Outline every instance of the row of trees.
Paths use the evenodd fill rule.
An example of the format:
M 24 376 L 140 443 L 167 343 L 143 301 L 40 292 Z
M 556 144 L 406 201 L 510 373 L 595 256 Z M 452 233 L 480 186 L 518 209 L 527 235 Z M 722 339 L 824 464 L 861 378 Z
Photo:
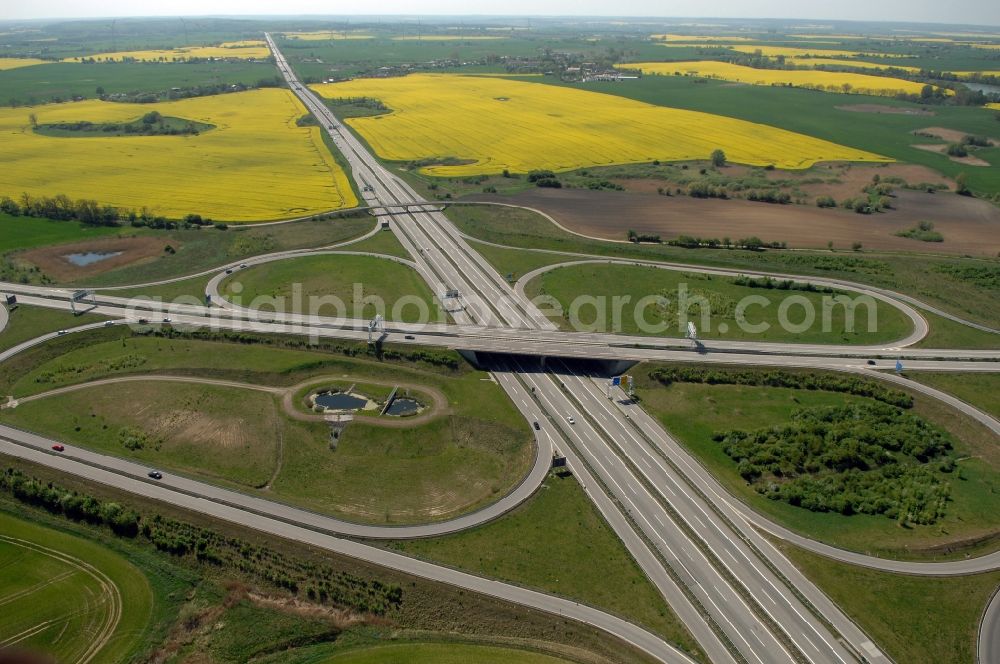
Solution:
M 792 290 L 809 292 L 830 293 L 834 292 L 833 288 L 817 286 L 811 283 L 798 282 L 790 279 L 779 280 L 768 276 L 757 278 L 740 275 L 733 279 L 734 284 L 751 288 L 758 288 L 780 290 Z
M 777 387 L 842 393 L 866 397 L 900 408 L 912 408 L 913 398 L 905 392 L 889 389 L 875 381 L 854 375 L 843 375 L 787 372 L 768 370 L 740 370 L 712 369 L 696 367 L 659 367 L 648 372 L 650 378 L 664 385 L 675 383 L 693 383 Z
M 112 501 L 103 500 L 25 475 L 20 470 L 7 468 L 0 476 L 0 491 L 25 504 L 40 507 L 53 514 L 100 527 L 107 527 L 116 535 L 150 545 L 161 552 L 229 570 L 316 601 L 375 615 L 384 615 L 402 604 L 403 588 L 331 567 L 321 562 L 293 557 L 237 537 L 225 536 L 211 529 L 154 514 L 141 513 Z
M 734 430 L 715 434 L 714 439 L 737 465 L 740 475 L 767 497 L 818 512 L 881 514 L 921 524 L 933 523 L 944 514 L 951 487 L 938 473 L 952 471 L 956 465 L 949 454 L 953 446 L 948 436 L 913 414 L 883 403 L 863 403 L 836 407 L 807 408 L 796 411 L 790 423 L 750 431 Z
M 755 236 L 751 236 L 734 240 L 728 237 L 720 238 L 703 238 L 680 234 L 677 238 L 667 241 L 666 244 L 686 248 L 710 248 L 743 249 L 753 251 L 758 251 L 766 248 L 781 249 L 787 248 L 787 243 L 783 241 L 776 241 L 766 242 Z
M 187 214 L 180 222 L 171 220 L 161 215 L 154 215 L 146 206 L 139 210 L 122 208 L 100 203 L 91 199 L 78 199 L 74 200 L 63 194 L 52 196 L 32 196 L 24 192 L 17 201 L 8 196 L 0 197 L 0 212 L 13 216 L 44 218 L 62 221 L 75 221 L 94 226 L 119 226 L 126 223 L 134 227 L 145 227 L 160 229 L 192 228 L 212 225 L 225 230 L 226 224 L 215 223 L 210 219 L 195 213 Z

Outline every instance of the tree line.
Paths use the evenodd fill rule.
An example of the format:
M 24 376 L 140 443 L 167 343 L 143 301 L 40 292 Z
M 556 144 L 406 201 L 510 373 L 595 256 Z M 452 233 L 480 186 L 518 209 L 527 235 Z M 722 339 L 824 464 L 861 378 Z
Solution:
M 834 392 L 866 397 L 897 407 L 907 409 L 913 406 L 913 397 L 904 392 L 887 388 L 877 382 L 860 376 L 789 372 L 769 370 L 730 370 L 693 367 L 658 367 L 648 373 L 650 378 L 666 386 L 676 383 L 695 383 L 777 387 Z
M 22 503 L 43 509 L 52 514 L 97 527 L 107 527 L 114 535 L 148 545 L 171 556 L 236 572 L 321 603 L 344 607 L 375 616 L 385 615 L 402 604 L 403 592 L 399 586 L 364 577 L 324 564 L 293 557 L 237 537 L 224 535 L 212 529 L 155 514 L 141 512 L 113 501 L 105 500 L 29 476 L 16 469 L 8 468 L 0 474 L 0 492 Z
M 74 200 L 63 194 L 52 196 L 33 196 L 24 192 L 17 201 L 8 196 L 0 197 L 0 212 L 16 217 L 20 216 L 50 219 L 60 221 L 75 221 L 94 226 L 119 226 L 127 223 L 134 227 L 147 227 L 157 229 L 175 229 L 181 227 L 188 228 L 211 225 L 224 229 L 226 225 L 214 222 L 195 213 L 188 214 L 180 222 L 167 219 L 165 216 L 153 214 L 146 206 L 138 210 L 103 204 L 91 199 L 78 199 Z

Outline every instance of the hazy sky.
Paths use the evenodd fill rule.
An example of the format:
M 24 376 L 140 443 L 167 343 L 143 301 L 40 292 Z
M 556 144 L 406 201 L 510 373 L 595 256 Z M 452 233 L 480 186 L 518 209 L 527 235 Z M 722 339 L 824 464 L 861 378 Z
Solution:
M 425 15 L 441 14 L 452 15 L 484 14 L 529 15 L 704 17 L 833 19 L 960 23 L 978 25 L 1000 25 L 1000 4 L 994 0 L 843 0 L 820 2 L 797 0 L 620 0 L 614 3 L 603 0 L 495 0 L 489 3 L 464 0 L 374 0 L 370 2 L 332 2 L 328 0 L 283 0 L 277 3 L 258 0 L 175 0 L 166 4 L 136 2 L 132 0 L 3 0 L 0 10 L 0 19 L 153 15 L 189 16 L 211 14 L 242 15 L 265 14 L 347 14 L 351 13 Z

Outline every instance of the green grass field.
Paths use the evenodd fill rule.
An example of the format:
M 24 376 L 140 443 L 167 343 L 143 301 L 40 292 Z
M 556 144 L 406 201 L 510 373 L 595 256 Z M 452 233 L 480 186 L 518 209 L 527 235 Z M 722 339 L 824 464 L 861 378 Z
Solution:
M 0 352 L 46 333 L 58 330 L 100 321 L 105 317 L 92 314 L 85 314 L 77 316 L 68 311 L 19 305 L 16 309 L 10 312 L 7 326 L 0 333 Z
M 643 625 L 689 652 L 698 652 L 697 646 L 687 631 L 670 610 L 589 500 L 574 478 L 551 475 L 535 497 L 505 517 L 474 529 L 445 537 L 395 542 L 392 547 L 408 554 L 462 568 L 472 572 L 553 593 L 599 607 Z
M 321 255 L 278 261 L 238 271 L 220 284 L 220 293 L 234 303 L 261 310 L 355 318 L 370 320 L 380 312 L 385 319 L 406 322 L 420 322 L 437 321 L 438 314 L 431 292 L 418 272 L 406 265 L 375 257 L 346 255 Z
M 784 291 L 738 285 L 730 278 L 629 265 L 590 264 L 563 267 L 540 275 L 527 284 L 526 293 L 533 298 L 542 295 L 554 297 L 561 306 L 562 314 L 549 317 L 565 329 L 676 337 L 685 337 L 687 319 L 696 323 L 699 338 L 802 343 L 869 344 L 899 340 L 912 331 L 910 320 L 896 308 L 870 298 L 856 307 L 853 321 L 844 304 L 836 304 L 838 295 L 790 290 Z M 740 317 L 740 303 L 751 296 L 757 301 L 745 310 L 745 318 Z M 784 317 L 781 310 L 786 303 L 793 303 Z M 658 304 L 654 298 L 666 298 L 670 304 Z M 850 302 L 854 297 L 844 292 L 845 301 Z
M 254 85 L 262 79 L 273 80 L 277 73 L 273 65 L 266 63 L 234 62 L 200 63 L 57 63 L 0 71 L 0 89 L 4 90 L 3 104 L 15 100 L 22 105 L 30 105 L 58 100 L 67 101 L 75 97 L 98 98 L 97 88 L 102 88 L 106 94 L 123 94 L 167 92 L 173 87 L 186 88 L 224 84 Z
M 383 231 L 367 239 L 345 248 L 345 250 L 353 251 L 377 253 L 394 256 L 406 259 L 413 259 L 399 241 L 394 233 L 390 231 Z
M 915 347 L 932 348 L 988 349 L 1000 349 L 1000 334 L 985 332 L 956 322 L 926 311 L 919 312 L 929 321 L 930 328 L 928 335 L 916 344 Z
M 26 217 L 16 217 L 0 212 L 0 255 L 10 251 L 62 243 L 95 239 L 117 235 L 120 228 L 88 226 L 75 221 L 58 221 L 46 219 Z
M 43 652 L 61 661 L 77 661 L 89 655 L 96 664 L 127 661 L 135 651 L 146 646 L 143 640 L 153 614 L 154 597 L 147 577 L 123 557 L 92 542 L 18 519 L 5 512 L 0 512 L 0 600 L 6 609 L 0 614 L 0 642 Z
M 960 258 L 914 257 L 901 254 L 880 254 L 857 252 L 703 249 L 688 249 L 666 245 L 616 243 L 582 238 L 562 230 L 538 214 L 526 209 L 490 206 L 452 206 L 447 211 L 448 217 L 462 230 L 475 238 L 516 248 L 529 248 L 612 257 L 670 261 L 699 265 L 817 276 L 847 280 L 887 288 L 908 294 L 955 314 L 994 326 L 1000 317 L 1000 288 L 987 281 L 978 280 L 966 272 L 997 270 L 995 261 Z M 524 267 L 563 262 L 572 258 L 551 254 L 547 263 L 539 252 L 515 252 L 489 249 L 483 253 L 501 274 L 524 272 Z
M 897 662 L 933 662 L 943 664 L 965 664 L 976 660 L 978 628 L 983 610 L 1000 581 L 1000 572 L 945 578 L 922 577 L 884 572 L 833 561 L 782 542 L 775 542 L 776 546 L 786 554 L 798 568 L 839 606 Z
M 666 387 L 647 378 L 649 365 L 633 371 L 637 381 L 637 390 L 645 407 L 735 495 L 755 509 L 795 531 L 844 548 L 885 556 L 912 558 L 943 558 L 994 549 L 1000 525 L 996 518 L 1000 511 L 1000 462 L 995 437 L 930 399 L 917 399 L 914 412 L 951 433 L 955 441 L 959 470 L 950 477 L 951 498 L 944 517 L 932 525 L 911 525 L 905 528 L 885 516 L 855 515 L 816 512 L 769 499 L 755 492 L 737 471 L 737 465 L 712 438 L 714 432 L 735 429 L 751 430 L 789 421 L 791 413 L 798 408 L 863 402 L 869 399 L 836 393 L 785 388 L 675 383 Z
M 1000 373 L 938 373 L 921 371 L 908 373 L 907 377 L 918 382 L 926 384 L 944 391 L 969 403 L 1000 419 Z
M 77 443 L 91 449 L 243 488 L 264 488 L 277 468 L 282 422 L 279 405 L 271 394 L 216 386 L 150 382 L 130 382 L 83 389 L 55 397 L 22 404 L 11 415 L 10 419 L 60 440 Z
M 532 465 L 534 446 L 527 425 L 499 387 L 479 371 L 434 372 L 402 362 L 378 362 L 336 354 L 212 342 L 139 337 L 90 344 L 81 339 L 75 349 L 49 358 L 14 385 L 14 394 L 40 393 L 61 386 L 117 375 L 167 373 L 232 379 L 262 385 L 291 386 L 318 376 L 331 376 L 330 384 L 377 382 L 423 385 L 444 393 L 450 411 L 430 421 L 407 428 L 387 428 L 360 418 L 346 429 L 332 449 L 330 429 L 324 422 L 298 422 L 285 415 L 275 395 L 224 387 L 167 383 L 133 383 L 96 387 L 26 403 L 2 413 L 3 420 L 62 440 L 230 486 L 352 520 L 380 523 L 409 523 L 447 519 L 497 500 L 522 479 Z M 47 352 L 40 349 L 22 358 L 24 368 Z M 139 450 L 135 442 L 135 431 L 141 432 Z

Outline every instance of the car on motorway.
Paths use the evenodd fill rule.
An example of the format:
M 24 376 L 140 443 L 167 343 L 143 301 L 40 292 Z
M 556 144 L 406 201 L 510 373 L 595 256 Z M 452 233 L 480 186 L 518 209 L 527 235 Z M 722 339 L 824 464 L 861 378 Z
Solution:
M 245 263 L 242 263 L 238 266 L 242 269 L 245 269 L 249 266 Z
M 163 476 L 161 472 L 156 470 L 152 470 L 148 472 L 148 477 L 152 478 L 153 479 L 158 480 L 162 479 Z
M 567 420 L 569 424 L 574 425 L 575 423 L 575 418 L 572 416 L 567 416 Z
M 115 325 L 115 321 L 109 321 L 111 320 L 107 321 L 104 324 L 105 327 L 110 327 Z
M 63 329 L 57 332 L 57 335 L 63 335 L 67 334 L 67 330 Z
M 540 425 L 538 421 L 534 421 L 533 424 L 533 426 L 536 431 L 539 430 L 540 430 Z
M 231 274 L 233 273 L 233 269 L 231 268 L 227 269 L 225 271 L 226 274 Z
M 164 317 L 162 320 L 163 323 L 171 323 L 171 319 L 168 317 Z
M 139 320 L 138 318 L 138 323 L 142 325 L 148 324 L 148 319 L 144 318 L 140 318 Z
M 53 444 L 51 447 L 52 450 L 58 452 L 63 452 L 65 449 L 64 445 L 60 444 Z
M 876 361 L 871 359 L 870 359 L 865 363 L 869 366 L 874 366 L 876 365 Z
M 411 335 L 407 334 L 409 335 L 404 335 L 404 339 L 409 340 L 413 340 L 415 339 L 415 335 Z

